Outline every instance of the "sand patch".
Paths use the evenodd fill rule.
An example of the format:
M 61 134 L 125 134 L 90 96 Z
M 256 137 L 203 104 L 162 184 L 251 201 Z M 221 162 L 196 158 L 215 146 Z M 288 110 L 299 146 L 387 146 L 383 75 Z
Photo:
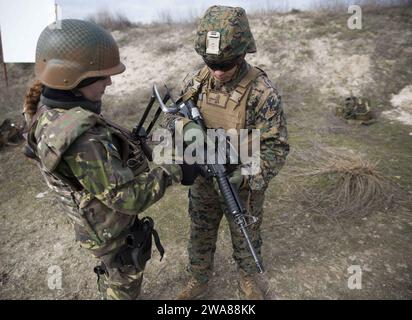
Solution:
M 412 85 L 408 85 L 401 90 L 398 94 L 392 96 L 391 103 L 394 108 L 393 110 L 385 111 L 382 114 L 389 119 L 399 121 L 404 124 L 412 125 Z

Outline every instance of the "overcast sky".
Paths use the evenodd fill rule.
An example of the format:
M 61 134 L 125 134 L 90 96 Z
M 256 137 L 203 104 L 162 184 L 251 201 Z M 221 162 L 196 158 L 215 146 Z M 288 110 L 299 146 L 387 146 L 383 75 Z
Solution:
M 56 0 L 62 9 L 62 18 L 83 18 L 90 14 L 92 14 L 101 9 L 106 9 L 111 12 L 116 13 L 118 12 L 124 14 L 132 21 L 147 23 L 158 19 L 165 13 L 169 13 L 174 20 L 179 20 L 179 16 L 184 20 L 191 17 L 200 15 L 210 6 L 216 4 L 235 6 L 240 6 L 244 8 L 248 11 L 252 11 L 256 9 L 276 9 L 286 11 L 295 8 L 305 10 L 312 4 L 316 4 L 328 2 L 324 0 L 227 0 L 200 0 L 196 1 L 180 0 L 150 0 L 146 1 L 138 0 Z

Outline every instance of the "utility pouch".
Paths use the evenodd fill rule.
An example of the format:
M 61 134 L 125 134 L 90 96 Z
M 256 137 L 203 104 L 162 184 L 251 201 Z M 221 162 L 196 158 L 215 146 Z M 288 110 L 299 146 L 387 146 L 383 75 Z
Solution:
M 161 243 L 157 232 L 154 228 L 154 223 L 151 217 L 145 217 L 141 219 L 137 219 L 133 226 L 131 228 L 130 232 L 126 237 L 125 243 L 120 250 L 115 259 L 116 263 L 120 266 L 133 266 L 142 271 L 144 270 L 147 261 L 151 258 L 152 240 L 152 235 L 157 249 L 161 256 L 160 260 L 162 260 L 164 253 L 164 249 Z

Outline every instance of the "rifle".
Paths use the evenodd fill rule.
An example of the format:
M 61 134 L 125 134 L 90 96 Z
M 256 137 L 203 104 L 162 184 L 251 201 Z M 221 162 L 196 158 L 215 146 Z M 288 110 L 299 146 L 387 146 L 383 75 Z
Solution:
M 207 173 L 217 181 L 221 195 L 222 195 L 229 212 L 240 229 L 246 241 L 258 269 L 259 273 L 263 273 L 264 269 L 251 242 L 247 229 L 248 226 L 257 222 L 257 218 L 251 215 L 247 215 L 247 211 L 242 202 L 237 191 L 230 182 L 225 166 L 222 164 L 205 164 Z M 185 101 L 181 101 L 177 104 L 172 98 L 170 92 L 166 86 L 166 92 L 163 99 L 159 93 L 156 86 L 154 84 L 150 101 L 141 121 L 135 129 L 138 133 L 143 127 L 143 124 L 155 100 L 160 104 L 156 112 L 155 117 L 148 127 L 147 134 L 152 128 L 162 110 L 165 113 L 178 114 L 188 118 L 198 124 L 206 136 L 206 125 L 199 110 L 192 100 Z M 173 102 L 170 106 L 166 106 L 166 103 L 169 99 Z M 248 223 L 247 218 L 253 220 Z M 218 153 L 223 151 L 218 148 Z M 223 156 L 221 154 L 217 156 Z
M 148 135 L 149 135 L 162 111 L 160 107 L 159 107 L 154 116 L 147 129 L 144 128 L 144 124 L 156 100 L 156 96 L 154 90 L 152 90 L 152 94 L 147 106 L 139 122 L 132 130 L 130 135 L 131 139 L 136 140 L 134 141 L 139 141 L 143 151 L 149 161 L 153 161 L 152 150 L 147 144 Z M 162 101 L 166 103 L 171 97 L 168 89 L 167 92 Z

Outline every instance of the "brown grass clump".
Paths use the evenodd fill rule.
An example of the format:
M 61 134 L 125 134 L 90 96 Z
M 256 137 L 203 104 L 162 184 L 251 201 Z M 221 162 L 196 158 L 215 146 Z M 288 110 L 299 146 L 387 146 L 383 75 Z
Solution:
M 112 13 L 104 9 L 100 9 L 97 13 L 93 15 L 89 15 L 86 19 L 99 25 L 108 30 L 114 31 L 115 30 L 123 30 L 137 26 L 137 24 L 131 22 L 127 16 L 122 13 Z
M 295 174 L 296 178 L 304 178 L 306 182 L 302 184 L 302 197 L 305 208 L 333 217 L 337 217 L 354 214 L 364 216 L 376 210 L 386 210 L 393 204 L 393 197 L 396 193 L 394 185 L 378 168 L 378 163 L 367 160 L 361 154 L 357 154 L 350 150 L 346 149 L 334 149 L 316 145 L 312 150 L 304 155 L 296 155 L 307 163 Z

